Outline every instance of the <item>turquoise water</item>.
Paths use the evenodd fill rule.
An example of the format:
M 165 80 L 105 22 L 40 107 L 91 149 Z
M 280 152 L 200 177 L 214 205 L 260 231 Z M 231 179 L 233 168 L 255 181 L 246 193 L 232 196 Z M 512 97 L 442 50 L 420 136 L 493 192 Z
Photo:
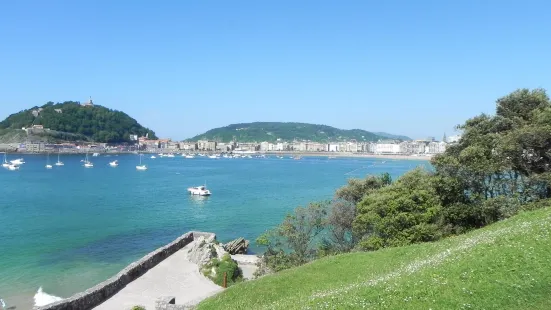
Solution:
M 61 157 L 66 166 L 45 170 L 46 157 L 24 156 L 27 163 L 18 171 L 0 170 L 0 221 L 0 298 L 4 298 L 10 306 L 16 305 L 18 309 L 24 309 L 32 303 L 32 297 L 41 285 L 48 294 L 66 297 L 86 289 L 110 277 L 128 264 L 190 230 L 215 232 L 222 242 L 241 236 L 253 240 L 264 231 L 278 224 L 287 212 L 310 201 L 330 198 L 335 189 L 343 185 L 347 178 L 387 172 L 396 177 L 419 165 L 429 165 L 424 161 L 405 161 L 370 159 L 328 159 L 324 157 L 313 157 L 300 160 L 269 158 L 238 159 L 172 158 L 144 159 L 150 170 L 137 172 L 138 156 L 132 155 L 92 158 L 95 168 L 87 169 L 82 166 L 80 155 Z M 205 182 L 214 195 L 205 199 L 188 196 L 186 187 L 201 185 Z M 120 165 L 116 168 L 109 167 L 108 162 L 118 158 Z M 259 251 L 253 246 L 252 251 Z

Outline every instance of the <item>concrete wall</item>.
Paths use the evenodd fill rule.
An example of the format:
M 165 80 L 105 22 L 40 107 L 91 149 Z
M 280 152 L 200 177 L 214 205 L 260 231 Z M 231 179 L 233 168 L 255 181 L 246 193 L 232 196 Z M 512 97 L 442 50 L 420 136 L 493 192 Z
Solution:
M 160 248 L 148 254 L 141 259 L 129 265 L 116 275 L 109 279 L 83 292 L 75 294 L 71 297 L 55 303 L 34 309 L 41 310 L 86 310 L 94 308 L 118 292 L 128 284 L 138 278 L 142 275 L 165 259 L 179 250 L 191 242 L 196 238 L 200 236 L 212 236 L 212 233 L 194 232 L 188 232 L 167 245 Z

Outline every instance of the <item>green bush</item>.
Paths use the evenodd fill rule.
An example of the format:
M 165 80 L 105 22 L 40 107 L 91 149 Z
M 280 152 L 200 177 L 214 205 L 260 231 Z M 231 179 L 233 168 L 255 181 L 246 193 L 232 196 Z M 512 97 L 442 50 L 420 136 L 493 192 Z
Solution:
M 142 306 L 136 305 L 138 306 L 134 306 L 130 309 L 133 310 L 146 310 L 146 308 Z
M 205 276 L 209 278 L 215 283 L 220 286 L 223 286 L 224 276 L 225 272 L 227 276 L 227 285 L 228 287 L 236 283 L 243 281 L 242 271 L 238 266 L 237 262 L 232 259 L 230 255 L 226 253 L 221 259 L 214 258 L 207 264 L 202 267 L 202 272 Z

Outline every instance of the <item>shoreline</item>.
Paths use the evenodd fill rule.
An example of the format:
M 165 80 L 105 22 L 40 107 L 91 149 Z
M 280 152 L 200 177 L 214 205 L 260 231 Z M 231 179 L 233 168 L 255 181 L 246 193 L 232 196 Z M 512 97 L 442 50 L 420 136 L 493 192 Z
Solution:
M 280 155 L 291 156 L 314 157 L 325 157 L 348 158 L 374 158 L 379 159 L 402 160 L 418 160 L 429 161 L 433 156 L 415 156 L 411 155 L 391 154 L 388 155 L 382 154 L 356 153 L 338 152 L 258 152 L 258 154 L 265 155 Z
M 428 156 L 422 155 L 417 156 L 413 155 L 395 154 L 381 154 L 361 153 L 339 152 L 295 152 L 291 151 L 273 152 L 262 152 L 258 151 L 253 153 L 243 153 L 243 155 L 260 155 L 275 156 L 324 157 L 347 158 L 371 158 L 378 159 L 401 160 L 407 160 L 430 161 L 433 155 Z M 211 154 L 232 153 L 230 152 L 207 152 L 203 151 L 187 152 L 182 151 L 174 152 L 139 152 L 142 154 L 157 154 L 161 153 L 166 154 L 195 154 L 199 152 L 205 154 Z M 8 154 L 17 156 L 30 155 L 32 156 L 37 155 L 58 154 L 51 152 L 14 152 Z M 136 152 L 99 152 L 99 156 L 136 155 Z M 61 152 L 60 155 L 84 155 L 91 152 Z

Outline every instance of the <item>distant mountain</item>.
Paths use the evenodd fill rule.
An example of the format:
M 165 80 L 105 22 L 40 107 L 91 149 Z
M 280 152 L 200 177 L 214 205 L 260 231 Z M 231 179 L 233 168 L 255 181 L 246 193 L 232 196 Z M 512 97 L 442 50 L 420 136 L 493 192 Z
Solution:
M 15 131 L 21 131 L 22 128 L 32 128 L 33 125 L 42 125 L 48 131 L 33 130 L 33 133 L 57 140 L 85 140 L 97 142 L 117 143 L 130 141 L 130 135 L 135 135 L 142 136 L 149 134 L 149 138 L 156 138 L 155 133 L 151 130 L 142 126 L 134 119 L 123 112 L 109 109 L 103 106 L 95 105 L 90 101 L 85 105 L 81 105 L 79 102 L 68 101 L 55 104 L 52 101 L 40 107 L 34 107 L 11 115 L 0 123 L 0 133 L 9 133 L 13 136 Z
M 381 135 L 359 129 L 345 130 L 324 125 L 290 122 L 254 122 L 250 123 L 233 124 L 223 127 L 213 129 L 189 139 L 187 139 L 192 141 L 201 140 L 212 140 L 220 142 L 229 142 L 233 140 L 243 142 L 260 142 L 265 141 L 270 142 L 281 141 L 308 140 L 318 142 L 331 142 L 355 140 L 358 141 L 376 141 L 382 139 L 388 139 L 388 134 Z
M 383 132 L 374 132 L 374 134 L 384 137 L 388 139 L 392 139 L 405 141 L 412 140 L 411 138 L 406 136 L 400 135 L 395 135 Z

